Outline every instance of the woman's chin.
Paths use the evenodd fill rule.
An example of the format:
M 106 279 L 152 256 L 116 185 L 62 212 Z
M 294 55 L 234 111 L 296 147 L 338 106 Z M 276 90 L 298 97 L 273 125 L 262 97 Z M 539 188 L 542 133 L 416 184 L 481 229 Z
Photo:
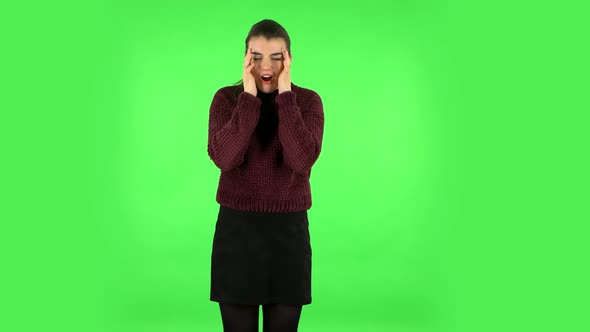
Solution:
M 274 84 L 263 84 L 263 85 L 258 87 L 259 90 L 265 93 L 269 93 L 274 91 L 275 89 L 276 91 L 276 87 L 274 87 Z

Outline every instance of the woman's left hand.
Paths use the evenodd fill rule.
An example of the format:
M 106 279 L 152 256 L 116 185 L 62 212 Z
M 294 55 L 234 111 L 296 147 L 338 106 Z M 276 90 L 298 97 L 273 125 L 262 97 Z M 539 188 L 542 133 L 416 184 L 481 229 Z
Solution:
M 283 63 L 284 67 L 279 75 L 278 82 L 278 89 L 280 94 L 286 91 L 291 91 L 291 80 L 290 76 L 291 62 L 291 57 L 286 49 L 281 49 L 283 56 Z

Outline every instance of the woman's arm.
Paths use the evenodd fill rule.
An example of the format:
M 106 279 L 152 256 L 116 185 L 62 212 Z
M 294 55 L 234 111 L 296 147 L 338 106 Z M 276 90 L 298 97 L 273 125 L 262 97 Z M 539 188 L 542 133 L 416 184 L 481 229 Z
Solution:
M 312 166 L 318 158 L 321 150 L 324 126 L 324 118 L 323 105 L 320 97 L 317 93 L 313 93 L 310 101 L 306 106 L 302 108 L 297 105 L 295 92 L 291 91 L 286 91 L 276 96 L 275 100 L 279 106 L 279 118 L 278 135 L 283 148 L 283 155 L 285 163 L 295 172 L 306 173 L 310 171 Z
M 260 115 L 260 110 L 261 100 L 250 94 L 243 91 L 238 97 L 237 105 L 232 109 L 225 95 L 218 91 L 214 97 L 210 109 L 208 139 L 208 154 L 218 168 L 224 171 L 229 171 L 241 165 L 244 160 L 245 153 L 248 147 L 252 135 L 257 125 Z

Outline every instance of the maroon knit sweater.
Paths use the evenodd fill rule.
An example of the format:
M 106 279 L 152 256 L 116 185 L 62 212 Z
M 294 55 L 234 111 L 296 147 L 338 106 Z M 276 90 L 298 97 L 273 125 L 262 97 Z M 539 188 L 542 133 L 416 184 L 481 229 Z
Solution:
M 243 211 L 282 213 L 309 210 L 312 204 L 309 180 L 312 166 L 318 158 L 321 150 L 323 136 L 324 120 L 323 106 L 320 96 L 314 91 L 291 84 L 291 90 L 278 95 L 278 89 L 271 93 L 258 92 L 256 97 L 243 91 L 243 86 L 226 86 L 217 91 L 210 106 L 208 140 L 208 154 L 221 172 L 216 198 L 217 202 L 224 206 Z

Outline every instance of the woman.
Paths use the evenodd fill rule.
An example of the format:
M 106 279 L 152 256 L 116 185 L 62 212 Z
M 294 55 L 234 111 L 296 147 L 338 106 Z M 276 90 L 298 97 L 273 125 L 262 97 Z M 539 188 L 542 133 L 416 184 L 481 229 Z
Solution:
M 274 20 L 264 20 L 253 25 L 246 39 L 246 51 L 241 82 L 219 89 L 214 96 L 210 109 L 208 141 L 208 154 L 221 172 L 216 198 L 220 206 L 213 243 L 211 267 L 211 287 L 210 300 L 219 302 L 224 331 L 258 331 L 259 317 L 259 305 L 263 306 L 263 328 L 264 332 L 279 331 L 297 331 L 302 306 L 311 303 L 311 250 L 307 211 L 311 207 L 310 176 L 312 166 L 319 157 L 323 137 L 324 117 L 322 101 L 317 92 L 294 85 L 290 78 L 291 60 L 290 39 L 284 28 Z

